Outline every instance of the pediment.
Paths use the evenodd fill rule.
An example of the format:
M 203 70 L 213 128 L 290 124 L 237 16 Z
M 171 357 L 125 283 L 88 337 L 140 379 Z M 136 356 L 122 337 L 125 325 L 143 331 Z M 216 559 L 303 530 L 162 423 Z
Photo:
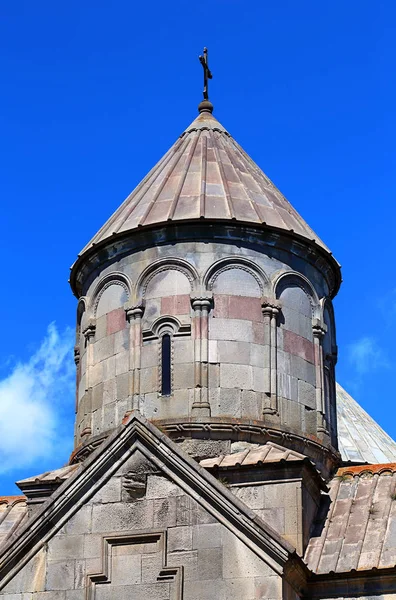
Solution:
M 107 544 L 107 557 L 114 547 L 146 544 L 138 536 L 149 536 L 153 547 L 163 548 L 169 546 L 176 531 L 194 531 L 196 536 L 207 527 L 214 526 L 213 531 L 221 529 L 227 537 L 227 547 L 244 547 L 252 565 L 258 560 L 263 572 L 267 569 L 280 576 L 302 567 L 293 547 L 281 538 L 277 532 L 264 522 L 224 486 L 137 412 L 132 414 L 128 422 L 120 426 L 71 477 L 67 479 L 33 515 L 0 552 L 0 579 L 4 586 L 45 547 L 51 548 L 66 542 L 64 533 L 72 535 L 76 553 L 82 544 L 81 535 L 100 542 L 103 548 Z M 167 555 L 162 554 L 159 572 L 156 577 L 171 577 L 174 590 L 179 588 L 182 575 L 178 564 L 168 563 Z M 105 563 L 102 555 L 102 563 L 91 565 L 91 587 L 109 574 L 109 562 Z M 84 529 L 89 514 L 91 521 Z M 168 540 L 169 523 L 172 530 Z

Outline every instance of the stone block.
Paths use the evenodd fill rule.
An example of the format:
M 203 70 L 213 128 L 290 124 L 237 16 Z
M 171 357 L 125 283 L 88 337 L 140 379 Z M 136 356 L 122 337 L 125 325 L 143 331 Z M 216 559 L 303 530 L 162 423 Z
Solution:
M 158 373 L 158 367 L 152 367 L 150 368 L 142 368 L 140 374 L 141 372 L 140 385 L 141 385 L 140 392 L 143 394 L 158 391 L 159 384 Z
M 111 404 L 109 404 L 104 406 L 103 411 L 103 429 L 106 430 L 111 429 L 115 427 L 117 423 L 116 412 L 116 404 L 115 402 Z
M 95 435 L 101 432 L 103 428 L 103 408 L 100 408 L 92 413 L 92 430 L 94 435 Z
M 48 545 L 48 561 L 54 561 L 83 558 L 84 554 L 84 536 L 80 534 L 81 535 L 58 535 L 51 539 Z
M 116 394 L 116 383 L 115 379 L 112 379 L 108 381 L 104 381 L 103 386 L 103 404 L 106 405 L 114 403 L 116 400 L 117 395 Z
M 315 379 L 315 369 L 314 365 L 297 356 L 291 355 L 291 373 L 294 378 L 300 379 L 315 386 L 316 377 Z
M 127 554 L 117 555 L 117 546 L 113 546 L 112 568 L 111 579 L 112 586 L 126 586 L 141 583 L 141 560 L 142 558 L 140 554 Z
M 130 379 L 130 374 L 127 372 L 116 376 L 116 394 L 117 400 L 125 399 L 129 396 L 130 392 L 130 385 L 129 387 Z
M 262 598 L 274 600 L 280 600 L 283 598 L 282 585 L 282 579 L 274 574 L 273 576 L 267 577 L 256 577 L 254 580 L 254 598 Z
M 197 582 L 200 578 L 198 567 L 198 552 L 194 550 L 187 551 L 169 552 L 168 557 L 168 562 L 172 567 L 183 566 L 184 574 L 184 578 L 185 584 L 189 581 L 194 581 L 197 587 Z M 188 595 L 187 598 L 191 598 Z
M 198 551 L 198 571 L 200 580 L 212 580 L 216 579 L 221 580 L 223 573 L 223 547 L 211 547 L 209 548 L 200 548 Z
M 262 415 L 263 403 L 262 394 L 255 391 L 247 390 L 242 390 L 241 395 L 241 414 L 248 417 L 255 419 L 261 419 Z
M 244 486 L 232 488 L 232 490 L 239 499 L 243 502 L 249 507 L 254 510 L 263 509 L 264 507 L 264 485 L 258 485 L 256 486 Z
M 284 339 L 283 343 L 283 347 L 284 351 L 301 358 L 311 363 L 314 363 L 314 344 L 310 341 L 303 337 L 291 331 L 284 329 L 283 332 Z
M 101 383 L 92 388 L 92 411 L 94 411 L 98 409 L 102 406 L 103 402 L 103 395 L 104 385 L 105 384 Z
M 242 364 L 246 365 L 250 364 L 250 344 L 247 342 L 225 341 L 217 341 L 218 353 L 218 361 L 221 363 L 227 363 Z
M 175 527 L 177 524 L 177 504 L 178 496 L 172 496 L 168 498 L 153 499 L 153 519 L 155 527 Z
M 94 364 L 97 364 L 115 354 L 114 345 L 115 340 L 114 335 L 109 335 L 97 341 L 93 345 L 93 352 Z
M 128 530 L 149 528 L 153 527 L 153 505 L 152 501 L 146 499 L 133 502 L 134 503 L 122 503 L 98 504 L 93 506 L 92 523 L 93 533 L 106 532 L 112 531 L 117 532 L 123 532 Z
M 246 319 L 250 321 L 254 321 L 259 322 L 263 320 L 260 298 L 256 297 L 234 296 L 229 296 L 229 318 L 234 319 Z
M 102 361 L 103 369 L 103 381 L 105 382 L 115 378 L 116 371 L 115 370 L 115 356 L 112 356 Z
M 209 340 L 208 343 L 208 357 L 209 363 L 217 363 L 218 361 L 218 350 L 217 341 L 213 340 Z
M 168 552 L 173 552 L 188 551 L 193 549 L 193 530 L 191 526 L 182 526 L 180 527 L 173 527 L 168 529 L 168 537 L 167 546 Z
M 173 385 L 174 389 L 188 389 L 194 387 L 194 367 L 193 362 L 189 364 L 174 364 L 173 371 Z
M 285 535 L 285 509 L 283 506 L 279 506 L 275 508 L 260 509 L 255 511 L 261 519 L 272 527 L 281 535 Z
M 253 343 L 260 345 L 264 345 L 266 340 L 265 339 L 265 333 L 264 324 L 261 322 L 252 322 L 252 339 Z
M 157 340 L 156 340 L 143 344 L 141 351 L 141 368 L 155 367 L 159 365 L 160 351 L 159 344 Z
M 234 579 L 242 576 L 246 578 L 268 576 L 273 575 L 272 569 L 261 559 L 256 555 L 242 542 L 233 534 L 224 528 L 222 533 L 223 541 L 223 579 Z
M 241 393 L 240 389 L 234 388 L 221 388 L 210 392 L 210 399 L 212 414 L 212 416 L 222 416 L 241 417 Z
M 89 376 L 90 386 L 93 387 L 103 382 L 103 364 L 100 362 L 95 364 L 89 368 Z
M 68 561 L 49 562 L 47 566 L 46 583 L 46 591 L 59 590 L 68 590 L 74 588 L 74 580 L 75 560 L 66 560 Z
M 302 380 L 298 380 L 298 402 L 312 409 L 316 409 L 316 390 L 314 386 Z
M 107 336 L 107 319 L 106 315 L 102 315 L 102 316 L 96 319 L 95 340 L 96 341 L 98 341 Z
M 91 504 L 101 503 L 106 504 L 104 503 L 121 502 L 121 477 L 113 476 L 110 480 L 106 482 L 100 490 L 95 494 L 91 500 Z
M 190 314 L 191 308 L 190 297 L 187 293 L 183 295 L 178 295 L 162 297 L 161 300 L 161 315 L 175 315 Z
M 267 598 L 266 596 L 261 596 L 255 595 L 255 579 L 251 578 L 247 578 L 241 577 L 242 578 L 231 579 L 227 579 L 224 583 L 224 592 L 226 600 L 249 600 Z
M 263 368 L 269 364 L 269 345 L 250 344 L 250 365 L 259 367 Z
M 209 390 L 212 391 L 220 386 L 220 365 L 218 364 L 209 364 L 208 367 L 209 386 Z
M 157 578 L 162 568 L 163 564 L 163 558 L 161 553 L 157 552 L 158 553 L 146 554 L 141 555 L 141 578 L 143 583 L 157 583 Z
M 171 496 L 178 496 L 183 495 L 183 491 L 174 483 L 165 477 L 163 476 L 151 475 L 147 478 L 147 482 L 146 499 L 167 498 Z
M 193 362 L 194 358 L 194 341 L 190 338 L 174 338 L 173 343 L 173 358 L 174 364 L 178 363 L 188 363 Z
M 160 402 L 164 403 L 169 399 L 160 398 L 158 392 L 151 393 L 147 393 L 141 396 L 140 397 L 139 411 L 147 418 L 159 418 L 160 411 L 159 410 L 159 406 Z
M 186 581 L 184 588 L 186 597 L 189 600 L 231 600 L 230 596 L 226 596 L 226 582 L 221 580 L 208 580 L 206 581 L 200 581 L 198 586 L 196 581 Z
M 242 341 L 251 342 L 253 337 L 252 328 L 252 322 L 244 320 L 230 319 L 219 319 L 212 318 L 210 324 L 210 331 L 211 339 L 219 340 Z
M 102 555 L 103 539 L 101 535 L 86 534 L 84 537 L 84 556 L 86 559 L 95 558 L 100 558 Z
M 251 367 L 253 375 L 253 384 L 252 386 L 254 391 L 258 392 L 262 392 L 266 391 L 268 383 L 268 379 L 266 369 L 258 367 Z
M 122 329 L 126 328 L 127 324 L 125 309 L 122 307 L 112 311 L 107 314 L 107 335 L 110 335 L 122 330 Z
M 194 526 L 190 529 L 192 532 L 192 541 L 194 549 L 203 549 L 208 548 L 221 547 L 222 543 L 222 539 L 221 534 L 223 526 L 218 523 L 204 525 Z
M 229 295 L 214 294 L 214 306 L 212 314 L 214 318 L 219 318 L 228 319 L 229 315 L 228 313 L 229 301 Z
M 85 589 L 77 589 L 73 590 L 66 590 L 65 595 L 65 600 L 85 600 L 86 594 L 86 593 Z M 90 572 L 95 572 L 95 570 L 91 570 L 93 571 L 87 569 L 87 572 L 92 573 Z M 98 565 L 98 569 L 96 570 L 100 570 L 101 565 L 99 563 Z M 51 596 L 52 597 L 47 600 L 57 600 Z M 38 597 L 37 600 L 39 600 Z
M 118 354 L 121 352 L 129 350 L 129 328 L 127 328 L 117 332 L 114 335 L 114 354 Z
M 125 373 L 129 371 L 130 356 L 128 351 L 124 351 L 115 355 L 115 361 L 116 375 L 121 375 L 119 374 Z
M 147 300 L 142 323 L 144 328 L 149 327 L 161 314 L 161 298 L 155 298 L 157 299 L 152 298 Z
M 220 364 L 220 388 L 252 389 L 252 368 L 248 365 L 226 364 Z
M 284 322 L 281 326 L 283 330 L 288 330 L 293 332 L 305 338 L 310 341 L 313 341 L 312 324 L 312 315 L 308 317 L 303 315 L 299 312 L 290 308 L 283 306 L 282 309 L 282 314 Z
M 92 507 L 89 505 L 84 505 L 78 510 L 76 514 L 72 516 L 65 526 L 65 533 L 68 535 L 87 534 L 92 531 Z

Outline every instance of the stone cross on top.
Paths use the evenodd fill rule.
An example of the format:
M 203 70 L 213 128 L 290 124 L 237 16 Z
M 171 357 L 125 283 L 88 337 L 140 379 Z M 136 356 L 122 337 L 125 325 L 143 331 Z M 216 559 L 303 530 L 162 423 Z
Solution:
M 212 79 L 212 74 L 208 66 L 208 51 L 206 47 L 205 47 L 203 51 L 203 55 L 199 55 L 199 59 L 203 67 L 204 73 L 204 85 L 203 94 L 204 100 L 208 100 L 209 99 L 208 94 L 208 79 Z

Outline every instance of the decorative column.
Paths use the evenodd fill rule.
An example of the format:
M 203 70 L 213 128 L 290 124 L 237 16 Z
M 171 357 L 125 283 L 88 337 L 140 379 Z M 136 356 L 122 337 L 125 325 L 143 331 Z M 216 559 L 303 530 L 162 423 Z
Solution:
M 262 310 L 264 321 L 264 346 L 266 350 L 266 360 L 264 368 L 265 372 L 265 383 L 263 413 L 273 415 L 278 413 L 277 371 L 277 321 L 280 310 L 280 302 L 274 298 L 262 298 Z
M 126 308 L 126 317 L 129 323 L 129 377 L 130 375 L 127 411 L 126 415 L 130 414 L 132 410 L 139 410 L 140 404 L 140 380 L 141 358 L 142 328 L 142 318 L 144 311 L 144 306 L 143 303 Z
M 95 320 L 90 320 L 87 325 L 83 333 L 85 339 L 86 349 L 86 362 L 85 383 L 84 406 L 84 416 L 83 421 L 85 420 L 85 416 L 89 414 L 91 417 L 92 393 L 92 386 L 91 382 L 92 378 L 93 358 L 93 346 L 96 328 Z M 81 437 L 92 434 L 91 422 L 88 424 L 83 422 L 81 429 Z
M 211 299 L 207 298 L 194 298 L 190 300 L 194 311 L 193 322 L 194 352 L 194 401 L 192 407 L 192 413 L 196 416 L 210 416 L 209 390 L 208 371 L 209 354 L 208 331 L 209 312 L 211 307 Z
M 314 348 L 315 370 L 316 380 L 316 399 L 317 421 L 317 429 L 318 433 L 328 433 L 328 430 L 326 420 L 326 416 L 324 392 L 324 376 L 323 353 L 323 348 L 322 344 L 324 336 L 327 330 L 327 325 L 318 319 L 313 319 L 313 323 L 312 328 L 313 328 Z

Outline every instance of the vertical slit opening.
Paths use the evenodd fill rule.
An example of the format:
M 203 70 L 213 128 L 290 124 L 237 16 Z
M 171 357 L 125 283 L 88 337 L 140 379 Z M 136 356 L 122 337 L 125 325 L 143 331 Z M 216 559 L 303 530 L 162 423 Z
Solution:
M 161 361 L 162 372 L 161 375 L 161 393 L 163 396 L 167 396 L 171 395 L 171 338 L 169 334 L 165 334 L 162 336 Z

